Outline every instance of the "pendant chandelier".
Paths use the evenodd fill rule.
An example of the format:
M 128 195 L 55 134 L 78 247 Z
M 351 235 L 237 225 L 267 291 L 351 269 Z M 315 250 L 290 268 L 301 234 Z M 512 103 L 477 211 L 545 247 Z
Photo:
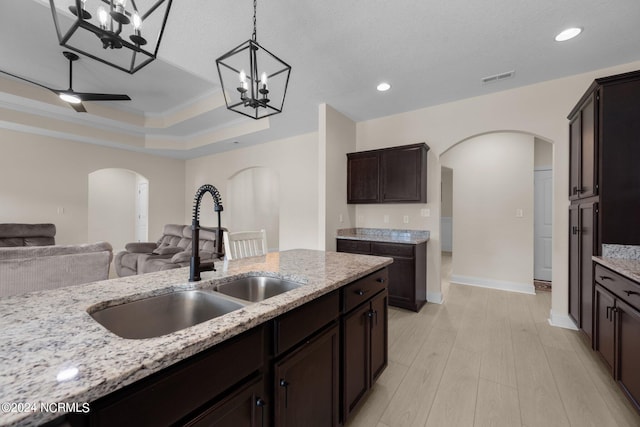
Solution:
M 253 33 L 250 39 L 220 57 L 216 61 L 219 76 L 227 108 L 231 110 L 254 119 L 259 119 L 282 112 L 291 69 L 289 65 L 258 44 L 256 32 L 256 16 L 257 0 L 253 0 Z
M 173 0 L 49 0 L 60 45 L 123 71 L 133 74 L 151 62 L 156 58 L 172 1 Z

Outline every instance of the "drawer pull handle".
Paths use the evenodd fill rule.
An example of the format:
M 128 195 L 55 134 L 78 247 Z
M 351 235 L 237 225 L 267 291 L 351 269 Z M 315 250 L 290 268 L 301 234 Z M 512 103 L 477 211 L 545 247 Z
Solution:
M 379 278 L 378 278 L 375 280 L 379 283 L 385 283 L 385 279 L 381 277 Z
M 356 294 L 360 296 L 361 296 L 365 295 L 368 291 L 367 289 L 367 291 L 360 289 L 354 292 L 356 293 Z
M 600 279 L 603 280 L 612 280 L 614 279 L 608 276 L 606 276 L 600 275 Z
M 261 426 L 263 426 L 264 427 L 265 423 L 265 410 L 264 408 L 267 404 L 263 399 L 258 397 L 256 400 L 256 406 L 260 408 L 261 408 Z
M 625 290 L 624 292 L 628 295 L 626 296 L 636 295 L 640 295 L 640 293 L 636 291 Z

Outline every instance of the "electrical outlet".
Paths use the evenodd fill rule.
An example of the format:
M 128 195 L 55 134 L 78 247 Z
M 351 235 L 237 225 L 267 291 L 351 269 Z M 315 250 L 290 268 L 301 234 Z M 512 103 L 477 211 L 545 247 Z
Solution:
M 403 222 L 404 224 L 408 224 L 409 222 L 409 217 L 408 215 L 404 215 L 403 218 Z
M 57 207 L 57 214 L 59 215 L 63 215 L 64 213 L 64 207 Z
M 383 217 L 383 221 L 385 224 L 389 223 L 389 215 L 384 215 Z
M 342 223 L 343 223 L 343 215 L 341 214 L 339 214 L 338 219 L 339 222 Z
M 516 208 L 516 217 L 521 218 L 525 215 L 523 215 L 523 210 L 522 208 L 518 208 L 517 210 Z
M 422 217 L 430 217 L 430 208 L 422 208 L 420 211 Z

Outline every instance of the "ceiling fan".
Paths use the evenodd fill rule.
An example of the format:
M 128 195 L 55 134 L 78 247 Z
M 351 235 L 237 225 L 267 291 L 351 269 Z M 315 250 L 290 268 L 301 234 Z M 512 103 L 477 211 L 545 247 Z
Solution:
M 68 51 L 64 51 L 63 54 L 69 61 L 69 89 L 65 90 L 55 89 L 13 74 L 0 70 L 0 72 L 19 79 L 44 88 L 57 94 L 61 99 L 67 103 L 78 112 L 85 112 L 87 111 L 82 103 L 84 101 L 128 101 L 132 99 L 127 95 L 119 94 L 84 93 L 72 90 L 73 74 L 73 62 L 79 59 L 79 56 L 74 53 Z

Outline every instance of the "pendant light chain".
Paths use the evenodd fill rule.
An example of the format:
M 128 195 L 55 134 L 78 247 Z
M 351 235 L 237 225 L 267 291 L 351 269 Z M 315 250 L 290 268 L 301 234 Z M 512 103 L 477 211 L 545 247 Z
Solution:
M 257 0 L 254 0 L 253 3 L 254 8 L 253 21 L 253 32 L 252 37 L 253 41 L 257 41 L 257 29 L 256 31 L 257 23 L 256 14 L 257 4 Z

